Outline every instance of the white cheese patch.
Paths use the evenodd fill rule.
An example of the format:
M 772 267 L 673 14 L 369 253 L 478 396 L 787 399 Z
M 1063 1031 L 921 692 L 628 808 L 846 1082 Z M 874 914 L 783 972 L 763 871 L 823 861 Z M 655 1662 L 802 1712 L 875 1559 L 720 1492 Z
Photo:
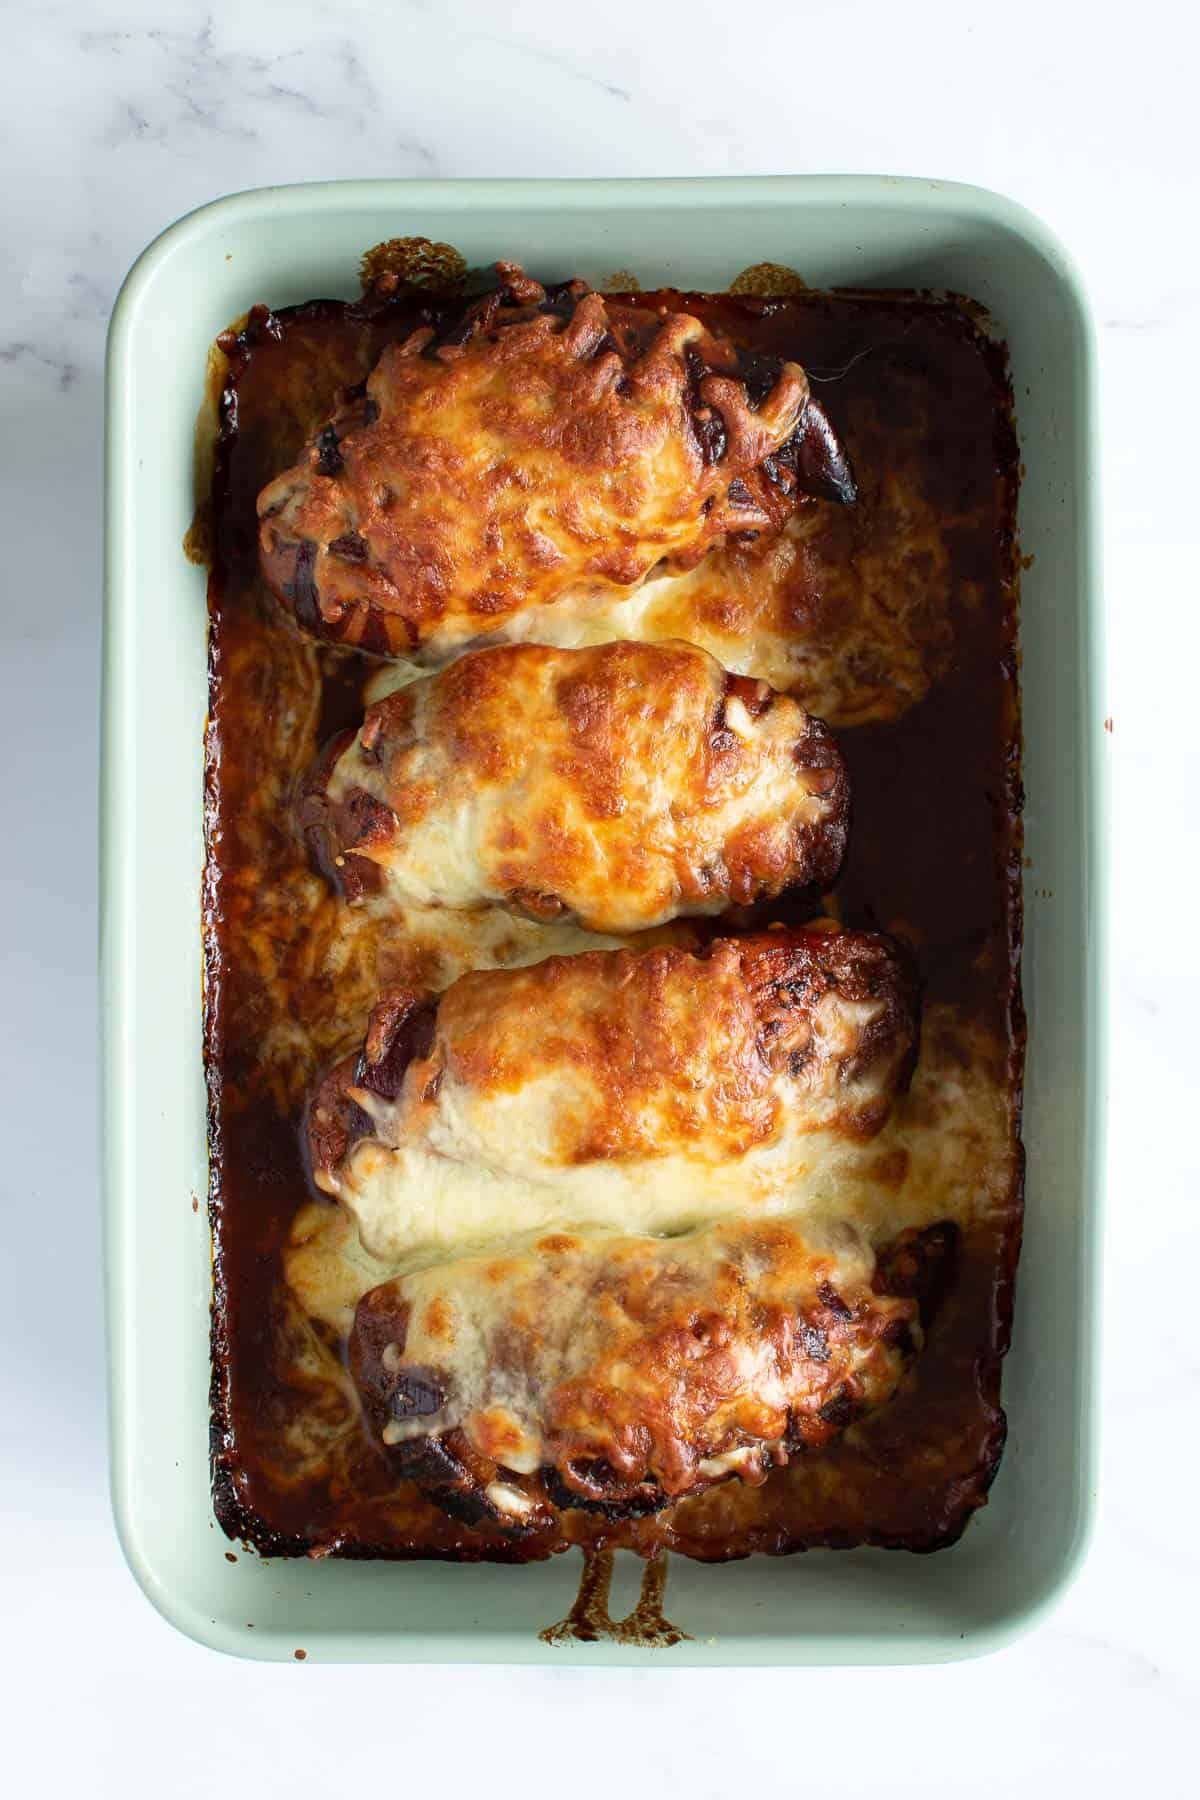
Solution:
M 436 1100 L 415 1129 L 411 1121 L 412 1096 L 404 1089 L 395 1103 L 356 1089 L 357 1104 L 374 1119 L 379 1136 L 360 1139 L 340 1168 L 317 1176 L 321 1186 L 348 1208 L 369 1254 L 392 1261 L 411 1255 L 454 1255 L 515 1231 L 537 1231 L 569 1226 L 610 1228 L 638 1234 L 675 1234 L 727 1217 L 770 1217 L 793 1208 L 797 1192 L 805 1192 L 814 1207 L 836 1193 L 839 1166 L 855 1147 L 838 1128 L 852 1111 L 878 1096 L 878 1077 L 836 1081 L 807 1094 L 801 1081 L 781 1072 L 772 1081 L 774 1125 L 768 1137 L 744 1150 L 715 1134 L 666 1153 L 576 1160 L 562 1151 L 563 1119 L 604 1115 L 603 1072 L 563 1064 L 505 1091 L 476 1088 L 445 1067 Z M 857 1045 L 880 1009 L 879 1002 L 852 1003 L 830 993 L 813 1014 L 814 1064 L 828 1070 Z M 654 1142 L 657 1121 L 647 1113 L 647 1137 Z

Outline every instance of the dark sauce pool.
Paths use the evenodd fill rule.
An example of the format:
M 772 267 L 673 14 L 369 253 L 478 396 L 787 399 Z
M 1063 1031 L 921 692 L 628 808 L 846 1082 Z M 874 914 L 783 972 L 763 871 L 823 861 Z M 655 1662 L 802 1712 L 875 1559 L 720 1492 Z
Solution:
M 442 302 L 412 295 L 353 304 L 320 301 L 273 316 L 258 308 L 241 334 L 228 335 L 211 515 L 210 694 L 206 792 L 208 858 L 204 894 L 211 1218 L 214 1236 L 212 1447 L 215 1509 L 223 1529 L 269 1553 L 531 1559 L 574 1545 L 676 1549 L 703 1558 L 865 1543 L 929 1550 L 953 1542 L 987 1492 L 1004 1442 L 999 1373 L 1009 1334 L 1020 1229 L 1020 1151 L 1013 1153 L 1010 1203 L 1003 1216 L 969 1231 L 910 1389 L 832 1448 L 797 1459 L 758 1489 L 730 1483 L 654 1517 L 617 1525 L 578 1511 L 562 1515 L 558 1530 L 515 1542 L 493 1530 L 459 1525 L 390 1473 L 336 1380 L 341 1345 L 293 1316 L 282 1279 L 281 1253 L 297 1210 L 311 1198 L 300 1152 L 303 1068 L 289 1084 L 266 1073 L 263 1042 L 337 1015 L 330 981 L 306 951 L 334 902 L 315 894 L 286 806 L 295 769 L 278 765 L 278 744 L 294 746 L 297 767 L 334 731 L 359 722 L 366 662 L 348 653 L 301 645 L 263 591 L 256 572 L 256 494 L 330 412 L 337 390 L 363 378 L 386 342 L 446 315 Z M 915 949 L 927 1006 L 949 1001 L 995 1039 L 1016 1146 L 1023 1050 L 1020 986 L 1020 804 L 1014 533 L 1017 463 L 1004 354 L 979 334 L 968 307 L 910 296 L 844 294 L 777 299 L 687 297 L 688 308 L 750 348 L 797 358 L 820 380 L 819 394 L 858 467 L 885 456 L 889 429 L 905 430 L 916 391 L 929 426 L 918 456 L 923 489 L 944 519 L 951 583 L 973 602 L 954 609 L 952 644 L 926 696 L 895 722 L 838 730 L 853 782 L 851 849 L 834 899 L 845 924 L 898 931 Z M 866 402 L 881 426 L 877 443 L 856 442 L 852 422 Z M 682 304 L 669 293 L 637 297 L 642 304 Z

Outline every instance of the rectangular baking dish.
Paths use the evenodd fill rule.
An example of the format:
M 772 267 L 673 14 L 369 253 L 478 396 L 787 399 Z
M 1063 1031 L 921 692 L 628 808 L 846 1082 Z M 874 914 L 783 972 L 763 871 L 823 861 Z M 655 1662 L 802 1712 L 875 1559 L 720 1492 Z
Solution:
M 1094 355 L 1086 308 L 1068 258 L 1038 221 L 1005 199 L 973 188 L 912 178 L 803 177 L 629 182 L 347 182 L 262 190 L 219 200 L 175 224 L 144 252 L 125 282 L 110 325 L 107 399 L 107 568 L 103 730 L 101 954 L 112 1480 L 117 1529 L 132 1570 L 153 1604 L 183 1631 L 218 1649 L 266 1658 L 395 1661 L 555 1661 L 595 1665 L 904 1663 L 955 1659 L 997 1647 L 1045 1613 L 1079 1566 L 1088 1533 L 1095 1481 L 1097 1240 L 1103 1164 L 1102 644 L 1098 581 Z M 259 299 L 278 307 L 320 295 L 352 297 L 360 252 L 387 237 L 418 235 L 453 243 L 472 264 L 515 257 L 545 279 L 633 270 L 642 284 L 721 289 L 745 266 L 768 260 L 798 270 L 810 285 L 951 290 L 979 301 L 1010 348 L 1022 461 L 1022 642 L 1026 789 L 1027 1213 L 1013 1343 L 1003 1380 L 1010 1439 L 990 1503 L 956 1547 L 929 1557 L 860 1549 L 705 1567 L 672 1557 L 665 1611 L 689 1637 L 666 1649 L 611 1642 L 543 1644 L 537 1633 L 568 1611 L 580 1569 L 574 1555 L 524 1567 L 271 1560 L 231 1549 L 212 1519 L 207 1458 L 210 1275 L 201 1025 L 202 740 L 206 708 L 205 575 L 181 550 L 193 513 L 193 431 L 214 335 Z M 636 1564 L 625 1556 L 614 1587 L 613 1616 L 632 1606 Z

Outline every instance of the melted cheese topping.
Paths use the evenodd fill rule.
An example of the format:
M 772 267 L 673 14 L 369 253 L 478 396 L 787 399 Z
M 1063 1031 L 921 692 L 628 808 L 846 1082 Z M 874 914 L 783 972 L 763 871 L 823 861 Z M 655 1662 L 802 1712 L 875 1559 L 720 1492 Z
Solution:
M 774 1219 L 726 1219 L 666 1240 L 567 1226 L 552 1235 L 504 1235 L 479 1254 L 446 1261 L 413 1255 L 396 1262 L 366 1254 L 352 1218 L 339 1207 L 313 1202 L 298 1218 L 284 1259 L 288 1284 L 302 1310 L 347 1340 L 361 1305 L 355 1369 L 382 1436 L 399 1448 L 439 1433 L 524 1478 L 549 1465 L 570 1470 L 572 1459 L 600 1457 L 634 1482 L 644 1475 L 693 1488 L 731 1473 L 760 1480 L 781 1432 L 819 1431 L 831 1395 L 852 1395 L 854 1414 L 885 1402 L 903 1373 L 903 1344 L 880 1345 L 880 1329 L 904 1319 L 917 1346 L 920 1334 L 911 1312 L 873 1291 L 876 1253 L 900 1238 L 947 1220 L 967 1233 L 1002 1223 L 1012 1201 L 1013 1142 L 1003 1044 L 940 1006 L 925 1021 L 922 1057 L 912 1088 L 874 1139 L 831 1143 L 827 1159 L 797 1173 L 786 1210 Z M 829 1362 L 798 1355 L 796 1336 L 781 1344 L 776 1306 L 791 1320 L 824 1331 L 834 1320 L 814 1312 L 814 1294 L 825 1282 L 853 1315 Z M 409 1412 L 401 1401 L 416 1374 L 422 1412 Z M 492 1494 L 492 1480 L 485 1492 L 500 1513 L 514 1511 Z
M 797 364 L 783 363 L 769 392 L 751 407 L 734 349 L 685 312 L 661 316 L 578 293 L 565 321 L 533 283 L 528 305 L 493 304 L 488 330 L 469 320 L 466 342 L 436 344 L 430 328 L 384 350 L 365 387 L 321 432 L 308 458 L 270 483 L 259 496 L 263 572 L 307 627 L 377 652 L 445 655 L 535 606 L 552 604 L 572 588 L 597 595 L 631 588 L 664 560 L 686 567 L 731 532 L 776 527 L 792 508 L 785 491 L 754 472 L 795 434 L 811 407 L 807 378 Z
M 681 913 L 713 912 L 778 892 L 791 882 L 831 884 L 844 848 L 849 791 L 833 740 L 800 707 L 761 684 L 732 680 L 706 653 L 686 644 L 650 646 L 621 642 L 585 651 L 509 646 L 466 655 L 441 674 L 405 687 L 369 710 L 363 727 L 337 760 L 316 805 L 329 842 L 326 854 L 353 898 L 377 869 L 394 904 L 468 908 L 492 901 L 545 917 L 570 912 L 593 931 L 622 932 L 662 923 Z
M 945 1220 L 967 1232 L 993 1221 L 999 1224 L 1010 1206 L 1013 1147 L 1004 1047 L 977 1026 L 964 1024 L 953 1007 L 939 1006 L 928 1012 L 923 1024 L 921 1058 L 909 1093 L 897 1097 L 891 1116 L 871 1140 L 829 1139 L 793 1179 L 782 1215 L 803 1224 L 809 1234 L 832 1233 L 843 1225 L 869 1256 L 899 1233 Z M 285 1256 L 285 1277 L 304 1310 L 342 1336 L 348 1336 L 357 1302 L 370 1289 L 404 1272 L 432 1265 L 439 1253 L 376 1257 L 364 1250 L 352 1214 L 319 1200 L 299 1213 Z M 492 1253 L 506 1251 L 515 1241 L 515 1219 L 489 1237 Z M 569 1212 L 565 1224 L 573 1230 L 580 1224 Z
M 660 571 L 628 594 L 570 590 L 552 606 L 532 606 L 503 623 L 504 638 L 573 648 L 621 639 L 657 642 L 682 639 L 703 648 L 731 672 L 764 680 L 836 730 L 897 720 L 923 699 L 951 659 L 958 611 L 979 602 L 971 583 L 955 583 L 947 533 L 962 522 L 934 505 L 901 447 L 892 459 L 878 449 L 881 428 L 861 408 L 852 442 L 864 487 L 861 505 L 846 508 L 816 502 L 798 509 L 780 534 L 718 547 L 690 572 Z M 413 675 L 404 664 L 381 668 L 367 691 L 375 699 Z
M 365 1293 L 398 1274 L 400 1264 L 375 1257 L 364 1248 L 352 1216 L 327 1202 L 309 1202 L 296 1214 L 283 1258 L 287 1285 L 306 1317 L 320 1321 L 345 1339 L 349 1337 L 357 1304 Z
M 878 1131 L 910 1063 L 915 1034 L 905 972 L 886 942 L 855 934 L 773 934 L 718 942 L 702 955 L 670 948 L 550 959 L 527 969 L 465 976 L 440 998 L 428 1053 L 413 1055 L 395 1092 L 373 1091 L 371 1071 L 341 1066 L 309 1116 L 316 1181 L 352 1212 L 367 1250 L 383 1258 L 452 1251 L 508 1233 L 567 1222 L 645 1232 L 679 1232 L 707 1219 L 781 1211 L 797 1179 L 815 1179 L 842 1139 Z M 386 1030 L 406 1029 L 403 1003 L 388 1001 L 379 1008 L 365 1055 L 385 1068 L 394 1048 Z M 336 1113 L 348 1101 L 371 1134 L 335 1136 Z
M 252 799 L 238 811 L 239 856 L 222 876 L 220 904 L 255 981 L 244 1002 L 253 1009 L 254 1067 L 243 1072 L 247 1094 L 268 1090 L 281 1116 L 301 1111 L 317 1070 L 360 1038 L 379 990 L 398 984 L 440 992 L 468 970 L 512 967 L 579 950 L 619 947 L 624 938 L 586 933 L 569 920 L 542 921 L 487 906 L 471 913 L 443 908 L 399 907 L 387 892 L 365 895 L 361 904 L 349 906 L 311 866 L 294 825 L 294 800 L 313 764 L 321 698 L 320 651 L 266 614 L 247 622 L 224 657 L 223 674 L 232 693 L 259 695 L 264 669 L 269 669 L 273 704 L 256 715 L 255 730 L 242 732 L 238 755 L 252 767 L 245 784 Z M 678 921 L 643 935 L 638 941 L 693 943 L 694 928 Z
M 361 1308 L 351 1356 L 368 1406 L 381 1416 L 381 1437 L 388 1447 L 461 1429 L 479 1455 L 517 1475 L 598 1458 L 625 1481 L 656 1480 L 669 1495 L 725 1473 L 724 1459 L 755 1442 L 823 1442 L 840 1428 L 832 1396 L 860 1412 L 891 1396 L 920 1329 L 912 1301 L 872 1293 L 873 1257 L 851 1228 L 800 1229 L 791 1220 L 768 1224 L 736 1221 L 668 1241 L 609 1232 L 524 1238 L 501 1254 L 439 1266 L 372 1290 Z

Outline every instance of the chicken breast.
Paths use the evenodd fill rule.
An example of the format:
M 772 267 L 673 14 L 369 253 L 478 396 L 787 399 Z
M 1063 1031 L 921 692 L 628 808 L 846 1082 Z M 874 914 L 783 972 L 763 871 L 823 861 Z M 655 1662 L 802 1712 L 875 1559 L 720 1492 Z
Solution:
M 794 1452 L 827 1445 L 856 1419 L 889 1401 L 922 1341 L 921 1300 L 933 1300 L 955 1246 L 952 1226 L 909 1233 L 877 1259 L 850 1224 L 823 1230 L 780 1220 L 728 1221 L 668 1240 L 608 1232 L 555 1234 L 520 1241 L 486 1256 L 447 1263 L 376 1286 L 359 1302 L 350 1347 L 351 1367 L 373 1428 L 401 1471 L 434 1493 L 445 1509 L 469 1520 L 492 1516 L 519 1531 L 545 1523 L 551 1506 L 597 1509 L 614 1518 L 650 1511 L 732 1476 L 757 1484 Z
M 595 933 L 629 932 L 777 894 L 788 885 L 832 886 L 845 848 L 850 797 L 843 762 L 825 726 L 764 683 L 728 675 L 708 654 L 688 644 L 645 645 L 621 642 L 575 651 L 520 644 L 467 653 L 444 671 L 399 689 L 369 709 L 361 729 L 338 740 L 320 763 L 301 801 L 300 818 L 322 866 L 352 902 L 374 892 L 397 905 L 468 909 L 491 903 L 542 921 L 569 917 Z
M 907 958 L 890 940 L 862 933 L 773 931 L 741 939 L 719 939 L 700 952 L 670 946 L 553 957 L 531 967 L 465 974 L 439 997 L 396 988 L 379 997 L 361 1050 L 342 1060 L 321 1084 L 310 1107 L 308 1130 L 313 1178 L 352 1213 L 366 1251 L 387 1259 L 442 1256 L 520 1232 L 589 1227 L 665 1233 L 736 1215 L 751 1221 L 788 1210 L 789 1193 L 845 1140 L 869 1137 L 886 1121 L 894 1097 L 909 1081 L 916 1051 L 916 996 Z
M 848 463 L 798 364 L 745 357 L 689 314 L 658 312 L 608 300 L 577 281 L 548 292 L 514 265 L 500 264 L 498 286 L 447 332 L 425 327 L 385 350 L 363 386 L 349 391 L 302 461 L 270 481 L 259 496 L 261 561 L 267 582 L 307 631 L 372 652 L 440 660 L 471 641 L 501 635 L 527 608 L 560 602 L 584 614 L 597 597 L 634 590 L 654 568 L 688 568 L 729 538 L 781 529 L 804 492 L 849 501 L 856 491 Z

